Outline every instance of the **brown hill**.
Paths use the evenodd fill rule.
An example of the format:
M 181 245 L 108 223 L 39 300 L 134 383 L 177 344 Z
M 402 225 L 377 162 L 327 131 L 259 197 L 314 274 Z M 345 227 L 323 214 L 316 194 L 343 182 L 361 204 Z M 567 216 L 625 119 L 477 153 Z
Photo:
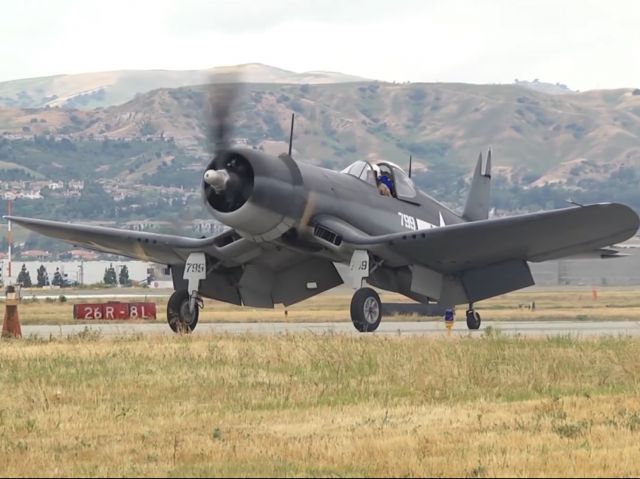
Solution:
M 513 180 L 523 180 L 538 185 L 548 182 L 567 182 L 567 178 L 599 177 L 623 166 L 640 167 L 640 96 L 627 89 L 553 95 L 533 91 L 514 85 L 428 84 L 394 84 L 373 82 L 322 85 L 246 84 L 236 107 L 234 117 L 236 141 L 274 152 L 285 151 L 291 112 L 296 112 L 294 157 L 315 163 L 338 167 L 359 158 L 388 158 L 402 165 L 407 163 L 410 153 L 422 168 L 450 166 L 468 169 L 480 151 L 492 146 L 498 173 Z M 46 134 L 74 139 L 95 139 L 172 138 L 191 153 L 204 157 L 206 88 L 187 87 L 152 91 L 121 105 L 85 111 L 55 108 L 0 110 L 0 133 L 12 138 Z

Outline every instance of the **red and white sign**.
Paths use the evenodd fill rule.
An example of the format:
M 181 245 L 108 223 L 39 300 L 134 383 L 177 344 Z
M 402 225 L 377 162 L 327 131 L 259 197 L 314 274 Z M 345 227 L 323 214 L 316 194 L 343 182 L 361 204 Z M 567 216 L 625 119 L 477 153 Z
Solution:
M 156 303 L 140 303 L 142 302 L 132 303 L 108 302 L 109 303 L 81 304 L 74 305 L 73 314 L 74 319 L 81 320 L 122 320 L 135 319 L 156 320 Z

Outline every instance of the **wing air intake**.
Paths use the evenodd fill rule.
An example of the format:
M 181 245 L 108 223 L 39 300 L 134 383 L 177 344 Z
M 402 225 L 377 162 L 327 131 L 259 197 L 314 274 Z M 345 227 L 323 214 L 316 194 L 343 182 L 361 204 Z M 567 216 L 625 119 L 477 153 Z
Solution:
M 336 246 L 339 246 L 342 242 L 342 237 L 330 230 L 320 225 L 316 225 L 314 229 L 314 236 L 315 236 Z

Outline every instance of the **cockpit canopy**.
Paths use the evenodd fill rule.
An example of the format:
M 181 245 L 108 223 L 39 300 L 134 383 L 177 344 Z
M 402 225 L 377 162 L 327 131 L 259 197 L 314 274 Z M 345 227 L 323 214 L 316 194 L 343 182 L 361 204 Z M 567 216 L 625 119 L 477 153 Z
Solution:
M 399 199 L 406 199 L 410 200 L 416 197 L 416 190 L 412 180 L 408 176 L 399 166 L 391 162 L 385 161 L 371 163 L 360 159 L 341 171 L 357 178 L 377 188 L 381 175 L 386 175 L 391 181 L 392 185 L 391 194 Z

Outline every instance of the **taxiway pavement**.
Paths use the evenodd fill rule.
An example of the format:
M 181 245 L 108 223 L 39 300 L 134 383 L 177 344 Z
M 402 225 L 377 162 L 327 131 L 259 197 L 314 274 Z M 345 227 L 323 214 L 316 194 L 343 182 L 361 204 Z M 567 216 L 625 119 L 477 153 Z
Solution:
M 505 335 L 534 337 L 561 336 L 589 337 L 596 336 L 640 336 L 640 321 L 484 321 L 479 330 L 469 331 L 464 321 L 456 321 L 450 335 L 481 337 L 490 328 Z M 304 333 L 323 334 L 335 333 L 361 335 L 350 322 L 304 323 L 284 322 L 254 322 L 252 323 L 199 323 L 193 334 L 299 334 Z M 108 336 L 155 335 L 169 335 L 173 334 L 166 322 L 159 320 L 142 323 L 99 323 L 60 325 L 22 325 L 23 337 L 36 336 L 43 338 L 74 335 L 87 331 Z M 383 322 L 373 335 L 404 335 L 447 336 L 448 334 L 443 321 L 406 322 L 394 321 Z

